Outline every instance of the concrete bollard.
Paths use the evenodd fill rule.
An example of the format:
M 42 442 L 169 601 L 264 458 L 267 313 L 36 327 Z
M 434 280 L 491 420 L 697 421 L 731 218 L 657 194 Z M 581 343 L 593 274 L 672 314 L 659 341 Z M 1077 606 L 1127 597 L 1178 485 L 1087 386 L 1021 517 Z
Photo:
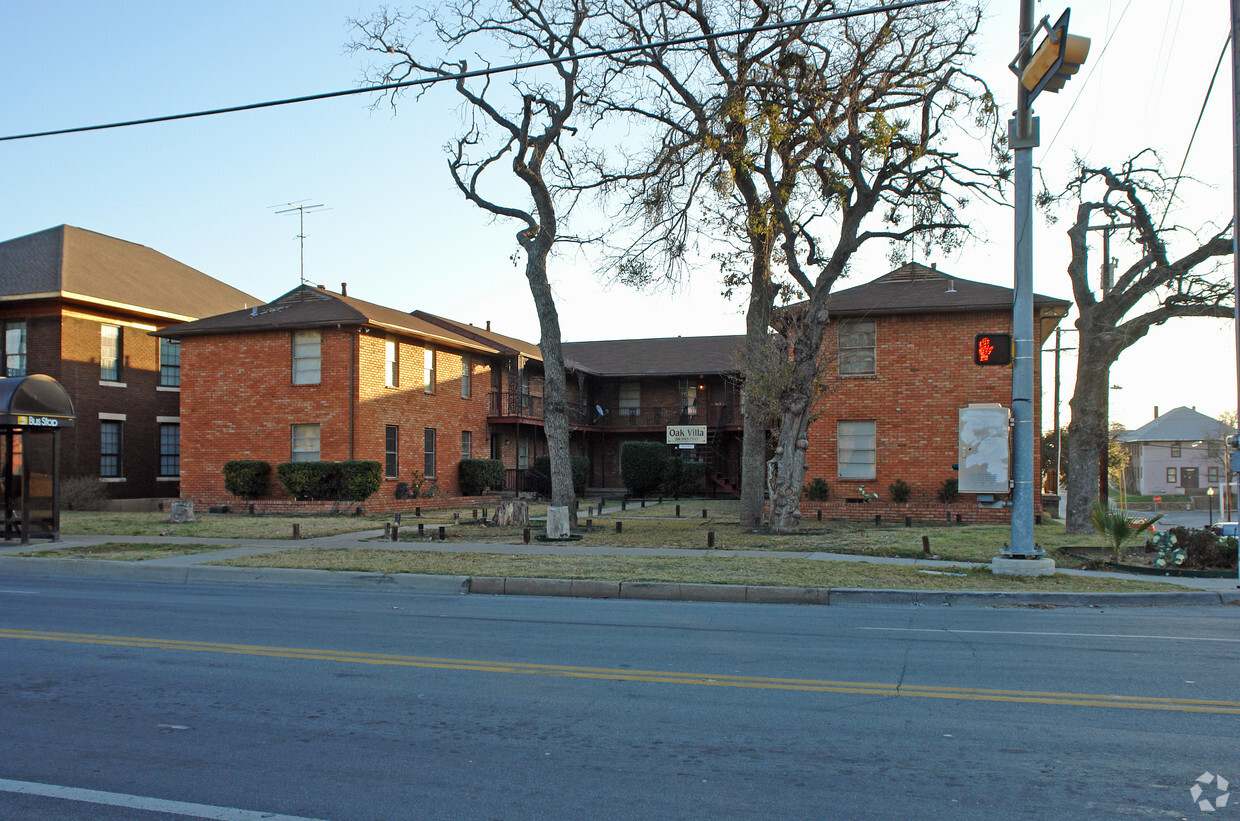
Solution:
M 618 520 L 615 524 L 615 532 L 618 534 L 622 532 L 622 522 Z
M 930 549 L 930 541 L 928 536 L 923 535 L 922 540 L 923 553 L 926 558 L 928 558 L 932 555 Z
M 292 538 L 296 540 L 301 538 L 300 535 L 300 525 L 295 522 L 292 526 Z
M 715 542 L 715 533 L 713 530 L 707 532 L 707 548 L 714 548 Z

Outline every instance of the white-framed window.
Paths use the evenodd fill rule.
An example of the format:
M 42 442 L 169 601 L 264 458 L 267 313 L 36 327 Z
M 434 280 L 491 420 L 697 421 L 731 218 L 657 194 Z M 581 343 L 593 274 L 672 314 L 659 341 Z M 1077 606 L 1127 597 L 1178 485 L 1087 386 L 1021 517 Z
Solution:
M 321 331 L 295 331 L 293 336 L 292 381 L 293 385 L 300 385 L 319 384 L 321 380 Z
M 398 387 L 398 345 L 396 339 L 388 339 L 385 341 L 384 372 L 385 386 L 390 387 Z
M 1220 480 L 1220 468 L 1217 466 L 1209 466 L 1207 469 L 1207 482 L 1212 485 L 1217 484 Z
M 175 477 L 180 475 L 180 423 L 160 423 L 159 428 L 159 452 L 160 456 L 159 477 Z
M 295 424 L 291 426 L 291 456 L 290 461 L 297 462 L 320 461 L 320 424 L 315 424 Z
M 621 417 L 633 418 L 639 416 L 641 411 L 641 394 L 639 382 L 624 382 L 619 385 L 618 404 L 619 413 Z
M 398 445 L 399 433 L 398 426 L 392 425 L 385 425 L 385 478 L 397 478 L 399 474 Z
M 100 381 L 117 382 L 121 381 L 122 333 L 121 327 L 116 325 L 101 325 L 100 372 Z
M 842 375 L 874 375 L 876 371 L 876 323 L 872 320 L 846 320 L 840 320 L 838 332 L 838 372 Z
M 462 398 L 467 399 L 471 398 L 472 392 L 472 358 L 470 354 L 462 354 L 461 359 L 461 394 Z
M 431 394 L 435 393 L 436 381 L 436 365 L 435 358 L 436 354 L 434 349 L 429 346 L 424 349 L 424 393 Z
M 123 444 L 123 422 L 118 420 L 100 420 L 100 478 L 118 478 L 123 476 L 122 448 Z
M 436 476 L 436 430 L 432 428 L 426 428 L 424 431 L 424 466 L 423 477 L 428 479 Z
M 1177 468 L 1173 467 L 1168 467 L 1166 470 L 1166 474 L 1165 479 L 1168 484 L 1175 486 L 1178 482 Z
M 876 420 L 840 420 L 837 424 L 837 449 L 838 477 L 847 479 L 872 480 L 876 477 Z
M 529 466 L 529 445 L 528 440 L 522 439 L 518 441 L 518 462 L 517 467 L 521 470 L 526 470 Z
M 1179 443 L 1174 443 L 1170 445 L 1170 456 L 1173 458 L 1182 458 L 1182 445 Z
M 159 385 L 163 387 L 179 387 L 181 376 L 181 348 L 180 341 L 176 339 L 160 338 L 159 343 L 160 368 L 159 379 Z
M 27 326 L 24 320 L 3 322 L 3 335 L 0 339 L 0 344 L 3 344 L 3 360 L 4 368 L 2 375 L 9 377 L 16 377 L 25 376 L 27 371 Z
M 461 431 L 461 459 L 463 460 L 472 458 L 472 431 Z

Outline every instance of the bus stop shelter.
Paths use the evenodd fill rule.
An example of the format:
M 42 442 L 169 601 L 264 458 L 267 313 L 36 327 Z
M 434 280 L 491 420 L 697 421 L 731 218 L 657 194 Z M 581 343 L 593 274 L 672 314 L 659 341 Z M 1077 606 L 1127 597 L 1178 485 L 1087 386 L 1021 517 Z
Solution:
M 59 541 L 60 493 L 60 431 L 74 426 L 75 417 L 72 402 L 62 385 L 48 375 L 30 375 L 21 377 L 0 378 L 0 480 L 3 484 L 3 530 L 5 542 L 19 537 L 24 544 L 34 537 Z

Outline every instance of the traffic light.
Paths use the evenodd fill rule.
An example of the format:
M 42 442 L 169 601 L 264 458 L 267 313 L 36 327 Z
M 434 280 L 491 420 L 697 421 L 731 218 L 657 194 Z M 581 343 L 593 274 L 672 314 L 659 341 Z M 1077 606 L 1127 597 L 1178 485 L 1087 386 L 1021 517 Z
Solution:
M 1057 92 L 1062 89 L 1070 76 L 1076 73 L 1088 56 L 1091 38 L 1067 33 L 1070 9 L 1066 9 L 1056 23 L 1050 27 L 1048 36 L 1038 47 L 1021 73 L 1021 83 L 1028 93 L 1030 103 L 1043 90 Z
M 1011 334 L 1001 333 L 988 334 L 984 333 L 975 335 L 974 352 L 974 358 L 975 364 L 982 365 L 1006 366 L 1012 363 L 1012 339 Z

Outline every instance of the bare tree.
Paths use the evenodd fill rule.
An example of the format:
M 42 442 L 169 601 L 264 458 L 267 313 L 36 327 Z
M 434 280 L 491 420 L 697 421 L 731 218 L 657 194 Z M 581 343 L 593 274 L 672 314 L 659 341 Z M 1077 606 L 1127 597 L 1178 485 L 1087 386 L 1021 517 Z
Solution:
M 378 62 L 366 79 L 377 84 L 399 83 L 417 75 L 448 79 L 469 106 L 470 124 L 449 148 L 448 166 L 455 183 L 466 199 L 492 215 L 516 221 L 521 226 L 515 237 L 525 255 L 525 275 L 536 307 L 541 333 L 540 345 L 545 371 L 544 421 L 551 466 L 552 505 L 576 509 L 570 461 L 567 394 L 558 315 L 547 273 L 548 257 L 557 242 L 565 239 L 558 225 L 573 203 L 572 163 L 563 143 L 575 132 L 583 96 L 580 60 L 582 29 L 590 17 L 584 0 L 513 0 L 488 6 L 465 0 L 426 14 L 426 22 L 449 51 L 447 57 L 435 62 L 414 56 L 404 30 L 412 22 L 409 16 L 383 8 L 368 19 L 352 21 L 359 35 L 350 48 L 374 53 Z M 449 59 L 454 54 L 476 50 L 492 53 L 498 45 L 517 57 L 559 60 L 545 69 L 508 74 L 498 83 L 489 76 L 469 80 L 457 77 L 471 68 L 466 58 Z M 486 191 L 503 189 L 493 181 L 505 164 L 526 189 L 528 201 L 516 204 L 501 201 Z M 398 90 L 387 98 L 395 107 Z
M 918 240 L 953 247 L 969 232 L 960 212 L 977 193 L 994 201 L 1003 173 L 983 161 L 974 164 L 944 143 L 963 126 L 981 131 L 983 144 L 1002 165 L 995 106 L 983 81 L 961 68 L 969 59 L 981 12 L 957 4 L 886 12 L 824 23 L 795 25 L 776 34 L 744 34 L 689 46 L 655 48 L 621 61 L 622 70 L 643 69 L 659 83 L 617 110 L 647 118 L 661 135 L 629 211 L 643 214 L 648 227 L 635 251 L 657 250 L 675 263 L 683 256 L 691 235 L 688 202 L 745 241 L 750 255 L 747 342 L 759 362 L 779 289 L 778 272 L 809 296 L 800 307 L 789 378 L 781 398 L 776 454 L 763 471 L 765 421 L 746 414 L 742 522 L 762 511 L 763 479 L 771 491 L 771 528 L 784 532 L 797 526 L 822 345 L 828 321 L 826 297 L 855 254 L 866 242 Z M 618 6 L 619 39 L 642 42 L 701 32 L 719 32 L 736 20 L 752 25 L 795 20 L 829 11 L 833 4 L 760 1 L 736 6 L 697 0 L 650 2 L 631 0 Z
M 1187 253 L 1172 259 L 1167 244 L 1168 235 L 1178 229 L 1157 227 L 1148 206 L 1169 200 L 1173 181 L 1164 175 L 1152 150 L 1146 149 L 1124 163 L 1118 171 L 1081 164 L 1075 178 L 1059 196 L 1041 195 L 1040 202 L 1045 208 L 1066 197 L 1078 201 L 1075 219 L 1067 232 L 1072 250 L 1068 271 L 1079 316 L 1075 323 L 1079 333 L 1078 363 L 1066 449 L 1072 465 L 1067 475 L 1067 532 L 1086 533 L 1094 531 L 1089 512 L 1099 496 L 1098 466 L 1108 444 L 1107 403 L 1111 367 L 1121 353 L 1156 326 L 1176 317 L 1232 317 L 1233 313 L 1231 283 L 1212 262 L 1232 254 L 1231 223 L 1202 242 L 1194 233 Z M 1138 258 L 1103 289 L 1090 283 L 1088 233 L 1096 216 L 1116 226 L 1138 249 Z

